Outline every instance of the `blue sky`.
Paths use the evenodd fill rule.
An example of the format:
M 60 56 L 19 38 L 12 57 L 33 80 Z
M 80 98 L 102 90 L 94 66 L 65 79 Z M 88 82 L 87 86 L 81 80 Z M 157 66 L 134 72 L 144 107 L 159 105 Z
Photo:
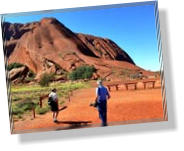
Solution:
M 53 11 L 42 13 L 32 13 L 12 15 L 5 15 L 5 20 L 14 23 L 25 23 L 34 21 L 38 21 L 45 17 L 55 17 L 66 26 L 74 32 L 80 33 L 84 33 L 111 39 L 127 52 L 137 65 L 145 69 L 154 71 L 158 71 L 160 68 L 158 53 L 157 40 L 156 35 L 156 31 L 155 14 L 154 16 L 155 9 L 153 4 L 144 5 L 136 6 L 116 7 L 112 8 L 99 8 L 99 7 L 87 10 L 82 10 L 64 11 L 66 12 L 60 11 Z

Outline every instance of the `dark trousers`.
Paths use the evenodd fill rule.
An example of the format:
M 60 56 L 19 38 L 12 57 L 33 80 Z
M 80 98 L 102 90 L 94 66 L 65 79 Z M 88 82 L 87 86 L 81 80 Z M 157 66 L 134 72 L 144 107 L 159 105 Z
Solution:
M 98 103 L 98 107 L 99 117 L 100 118 L 102 122 L 102 126 L 106 126 L 107 124 L 107 102 L 105 101 L 98 101 L 101 103 Z

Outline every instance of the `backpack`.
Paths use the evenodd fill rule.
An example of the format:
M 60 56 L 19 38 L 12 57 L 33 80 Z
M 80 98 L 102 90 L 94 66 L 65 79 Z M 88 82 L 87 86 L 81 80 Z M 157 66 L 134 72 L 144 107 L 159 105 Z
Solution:
M 52 106 L 50 105 L 52 105 L 54 101 L 53 97 L 50 96 L 48 99 L 48 105 Z

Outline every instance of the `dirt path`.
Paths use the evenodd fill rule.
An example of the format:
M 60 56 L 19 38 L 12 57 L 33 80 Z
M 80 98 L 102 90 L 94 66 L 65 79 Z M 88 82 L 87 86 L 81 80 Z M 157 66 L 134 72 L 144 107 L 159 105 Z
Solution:
M 95 97 L 94 88 L 87 89 L 76 90 L 71 98 L 71 101 L 66 103 L 67 108 L 59 113 L 58 119 L 60 122 L 56 124 L 52 120 L 52 116 L 51 111 L 44 115 L 36 115 L 36 118 L 34 120 L 28 119 L 14 123 L 14 133 L 20 133 L 24 130 L 29 130 L 34 131 L 40 128 L 43 130 L 50 130 L 48 129 L 54 130 L 84 127 L 87 126 L 93 126 L 100 123 L 100 122 L 96 108 L 90 107 L 89 104 L 93 101 Z M 141 120 L 158 119 L 162 119 L 163 117 L 162 99 L 161 94 L 161 88 L 155 89 L 138 90 L 134 91 L 132 90 L 126 91 L 125 90 L 113 91 L 111 93 L 111 98 L 108 102 L 108 120 L 110 126 L 114 121 L 117 125 L 117 122 L 125 122 L 131 120 Z M 81 124 L 79 122 L 87 122 L 90 121 L 87 125 L 85 123 Z

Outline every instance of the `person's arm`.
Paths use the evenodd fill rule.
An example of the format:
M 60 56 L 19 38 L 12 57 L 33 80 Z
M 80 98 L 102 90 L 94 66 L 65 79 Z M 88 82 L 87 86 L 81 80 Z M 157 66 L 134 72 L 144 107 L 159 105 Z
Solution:
M 96 95 L 95 102 L 97 102 L 98 98 L 98 88 L 96 88 Z

